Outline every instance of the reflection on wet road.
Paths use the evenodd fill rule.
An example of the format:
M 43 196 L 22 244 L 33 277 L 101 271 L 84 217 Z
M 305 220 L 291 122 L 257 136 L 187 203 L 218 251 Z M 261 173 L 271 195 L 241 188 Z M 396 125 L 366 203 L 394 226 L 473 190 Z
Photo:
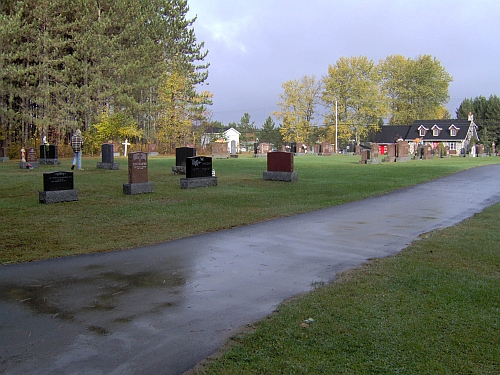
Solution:
M 454 224 L 500 200 L 500 164 L 463 172 L 429 183 L 401 190 L 382 196 L 310 213 L 180 240 L 154 246 L 103 254 L 96 254 L 0 267 L 0 374 L 137 374 L 180 374 L 216 350 L 235 330 L 270 313 L 283 300 L 299 293 L 310 290 L 313 285 L 334 280 L 338 272 L 376 257 L 383 257 L 399 251 L 423 233 Z

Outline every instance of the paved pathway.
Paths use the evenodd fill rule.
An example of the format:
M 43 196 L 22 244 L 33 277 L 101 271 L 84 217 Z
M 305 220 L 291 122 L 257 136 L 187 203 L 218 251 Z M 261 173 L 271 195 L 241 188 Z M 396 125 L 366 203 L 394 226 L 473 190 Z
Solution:
M 237 329 L 272 312 L 284 299 L 311 289 L 312 283 L 332 281 L 339 271 L 358 265 L 371 258 L 382 257 L 398 252 L 424 232 L 453 225 L 490 205 L 500 201 L 500 164 L 478 168 L 381 196 L 305 214 L 193 237 L 154 246 L 102 254 L 88 255 L 0 267 L 0 374 L 180 374 L 217 350 Z

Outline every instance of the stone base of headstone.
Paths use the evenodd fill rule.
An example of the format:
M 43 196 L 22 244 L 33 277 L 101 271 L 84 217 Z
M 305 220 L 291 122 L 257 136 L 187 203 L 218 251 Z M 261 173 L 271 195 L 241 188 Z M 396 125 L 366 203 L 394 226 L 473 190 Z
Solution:
M 307 154 L 304 153 L 295 153 L 294 156 L 303 156 Z
M 195 178 L 181 178 L 180 181 L 180 188 L 185 189 L 196 188 L 212 186 L 216 186 L 218 185 L 218 181 L 217 177 L 197 177 Z
M 174 175 L 186 174 L 186 167 L 184 166 L 172 166 L 172 171 Z
M 383 159 L 383 162 L 395 162 L 396 160 L 396 158 L 394 157 L 385 156 Z
M 7 157 L 0 157 L 0 162 L 8 162 L 9 160 L 9 158 Z
M 382 159 L 377 157 L 378 158 L 375 158 L 367 160 L 367 164 L 380 164 L 382 163 Z
M 478 157 L 484 157 L 489 156 L 485 153 L 480 153 L 482 154 L 477 154 Z
M 405 156 L 407 157 L 398 157 L 396 158 L 396 162 L 407 162 L 411 160 L 411 157 L 409 156 Z
M 264 171 L 263 174 L 263 179 L 265 180 L 278 181 L 293 182 L 297 182 L 298 180 L 298 172 L 292 172 L 272 171 Z
M 153 191 L 153 183 L 151 182 L 143 182 L 141 183 L 124 183 L 123 186 L 123 193 L 127 195 L 133 195 L 147 193 L 152 193 Z
M 39 168 L 39 163 L 37 162 L 20 162 L 19 164 L 19 168 L 22 169 L 30 169 Z
M 148 152 L 148 157 L 151 156 L 158 156 L 158 152 Z
M 267 157 L 267 153 L 261 153 L 257 154 L 254 154 L 254 158 L 256 158 Z
M 39 164 L 48 165 L 60 165 L 61 163 L 59 159 L 54 159 L 42 158 L 37 160 Z
M 120 155 L 120 153 L 118 152 L 114 152 L 113 155 L 115 157 L 119 157 Z
M 238 155 L 234 154 L 232 154 L 231 153 L 230 158 L 238 158 Z
M 97 169 L 115 170 L 119 170 L 119 163 L 110 163 L 98 162 L 96 165 Z
M 212 157 L 214 159 L 225 159 L 229 158 L 229 155 L 227 154 L 213 154 Z
M 78 190 L 73 189 L 69 190 L 45 191 L 39 191 L 39 202 L 45 204 L 58 203 L 63 202 L 78 201 Z

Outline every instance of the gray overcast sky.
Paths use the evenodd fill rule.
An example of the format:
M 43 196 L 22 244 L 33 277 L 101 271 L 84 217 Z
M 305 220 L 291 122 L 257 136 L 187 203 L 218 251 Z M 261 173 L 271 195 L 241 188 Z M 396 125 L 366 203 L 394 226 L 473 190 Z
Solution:
M 399 54 L 413 59 L 426 53 L 437 58 L 454 79 L 450 86 L 450 99 L 447 108 L 453 116 L 463 99 L 479 96 L 500 95 L 500 0 L 341 0 L 187 0 L 190 10 L 188 17 L 198 16 L 194 26 L 197 41 L 204 41 L 209 52 L 206 61 L 210 62 L 208 88 L 214 95 L 213 119 L 225 123 L 238 122 L 244 113 L 248 112 L 259 128 L 276 107 L 283 82 L 312 74 L 319 78 L 327 74 L 328 65 L 334 65 L 340 57 L 365 56 L 377 63 L 388 56 Z

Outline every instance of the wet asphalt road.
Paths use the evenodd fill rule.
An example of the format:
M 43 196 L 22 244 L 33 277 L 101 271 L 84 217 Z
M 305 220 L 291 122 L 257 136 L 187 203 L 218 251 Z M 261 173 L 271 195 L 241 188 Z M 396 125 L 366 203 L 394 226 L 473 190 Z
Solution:
M 180 374 L 214 352 L 239 328 L 269 314 L 285 299 L 310 289 L 314 283 L 333 281 L 338 272 L 360 264 L 371 258 L 388 256 L 401 250 L 423 233 L 439 228 L 453 225 L 490 205 L 500 201 L 500 164 L 477 168 L 389 194 L 319 211 L 146 247 L 109 253 L 73 257 L 0 267 L 0 374 Z

